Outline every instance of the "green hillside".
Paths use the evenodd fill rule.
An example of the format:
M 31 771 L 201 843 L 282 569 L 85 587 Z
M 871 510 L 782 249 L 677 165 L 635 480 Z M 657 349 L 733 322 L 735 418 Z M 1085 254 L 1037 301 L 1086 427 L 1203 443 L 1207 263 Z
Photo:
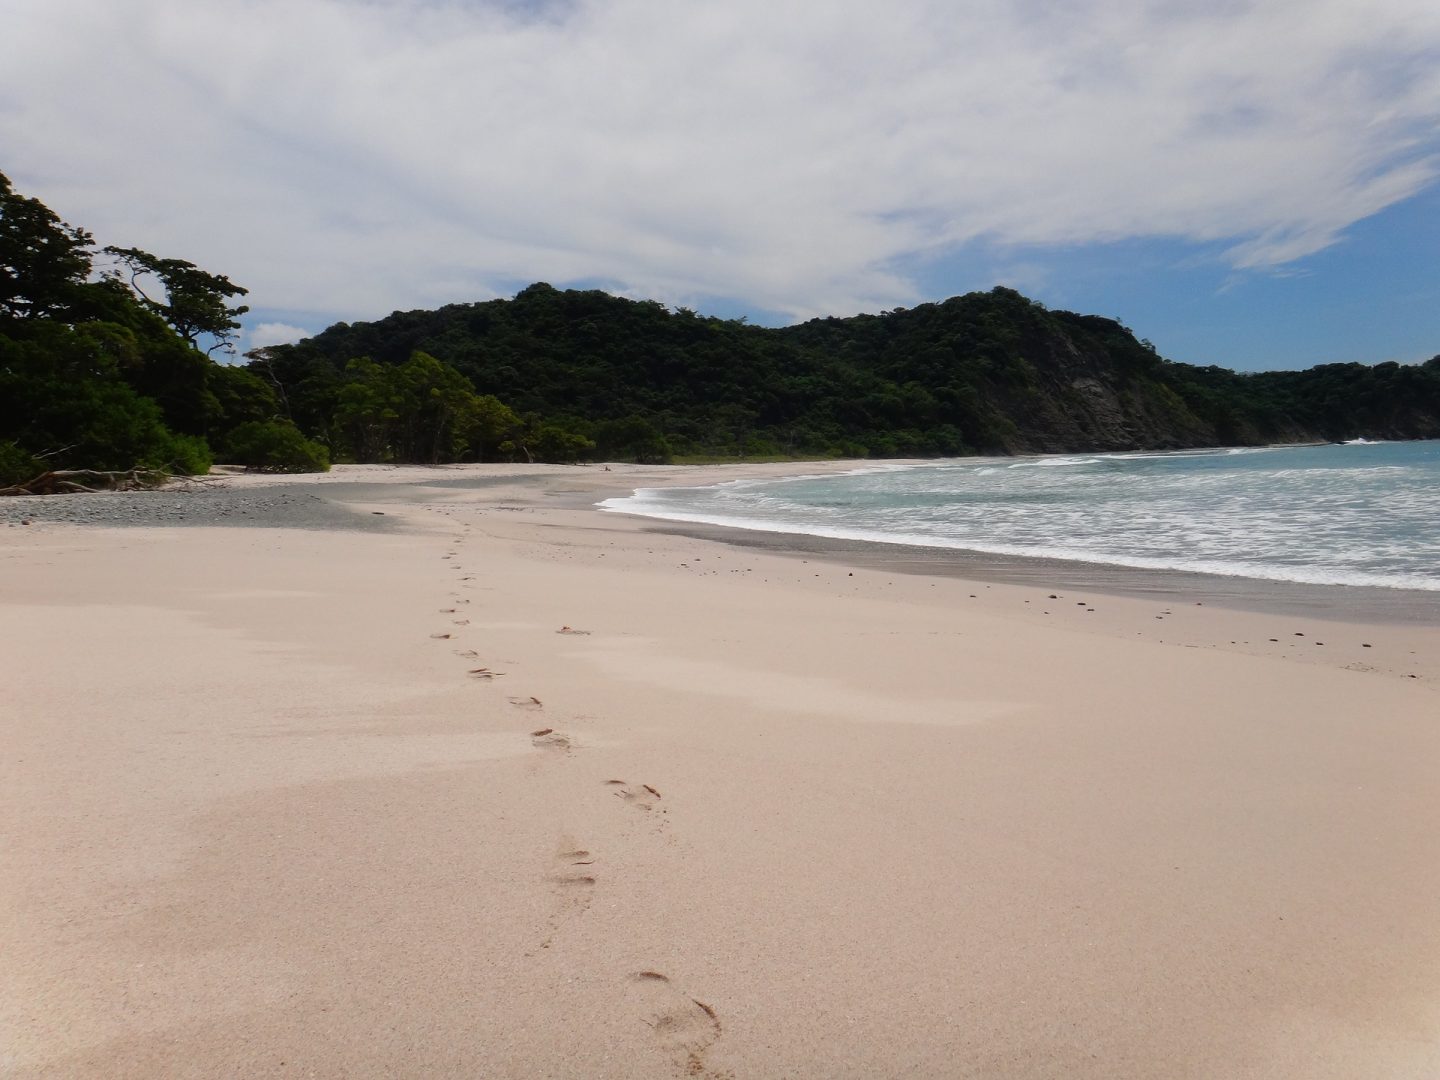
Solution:
M 301 343 L 256 350 L 243 367 L 221 363 L 239 327 L 245 288 L 187 262 L 129 248 L 95 249 L 94 240 L 0 177 L 0 490 L 53 470 L 145 470 L 155 475 L 203 472 L 215 458 L 271 471 L 326 469 L 329 460 L 437 463 L 461 460 L 671 460 L 678 456 L 909 456 L 1179 448 L 1292 441 L 1440 437 L 1440 356 L 1422 365 L 1330 365 L 1306 371 L 1243 374 L 1168 362 L 1115 320 L 1047 309 L 1004 287 L 896 311 L 768 329 L 606 294 L 533 284 L 514 298 L 392 314 L 374 322 L 336 325 Z
M 458 372 L 475 388 L 561 432 L 594 442 L 601 457 L 762 454 L 889 456 L 1181 448 L 1226 444 L 1440 436 L 1440 358 L 1421 366 L 1334 364 L 1309 371 L 1244 374 L 1168 362 L 1114 320 L 1051 310 L 1004 287 L 883 314 L 815 320 L 783 329 L 766 329 L 594 291 L 562 291 L 537 283 L 509 299 L 393 314 L 375 322 L 336 325 L 299 344 L 262 350 L 251 368 L 286 388 L 296 422 L 310 434 L 342 447 L 347 436 L 334 425 L 332 403 L 355 357 L 396 368 L 421 352 Z

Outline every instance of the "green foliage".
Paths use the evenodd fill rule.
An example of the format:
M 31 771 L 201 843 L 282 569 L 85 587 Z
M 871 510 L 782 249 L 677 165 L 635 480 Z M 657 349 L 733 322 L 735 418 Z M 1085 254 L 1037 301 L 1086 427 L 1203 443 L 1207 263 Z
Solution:
M 769 330 L 589 291 L 561 291 L 542 283 L 522 290 L 515 298 L 402 313 L 371 323 L 339 324 L 301 343 L 264 350 L 264 371 L 292 400 L 307 399 L 290 414 L 312 435 L 329 424 L 324 398 L 353 356 L 383 368 L 403 365 L 418 350 L 461 373 L 476 390 L 594 441 L 594 457 L 661 462 L 675 457 L 952 455 L 976 453 L 1167 448 L 1369 435 L 1388 438 L 1440 436 L 1439 366 L 1326 369 L 1248 376 L 1169 363 L 1116 319 L 1049 310 L 1010 289 L 998 288 L 917 307 Z M 549 450 L 533 424 L 484 448 L 483 456 L 539 457 Z
M 270 420 L 243 422 L 228 434 L 225 444 L 227 457 L 232 462 L 256 471 L 282 473 L 326 472 L 330 469 L 329 453 L 322 444 L 309 440 L 289 421 Z
M 65 315 L 76 302 L 91 269 L 92 236 L 83 230 L 65 224 L 39 200 L 18 195 L 7 177 L 0 173 L 0 319 L 31 319 Z
M 0 442 L 0 487 L 27 481 L 45 471 L 47 467 L 44 462 L 28 453 L 13 441 Z
M 161 258 L 139 249 L 108 246 L 103 250 L 119 264 L 109 276 L 111 280 L 127 283 L 143 306 L 163 319 L 193 349 L 204 335 L 214 340 L 208 352 L 221 348 L 232 351 L 233 332 L 241 327 L 237 317 L 249 311 L 248 305 L 229 306 L 228 301 L 233 297 L 246 295 L 248 290 L 236 285 L 224 276 L 209 273 L 184 260 Z M 156 291 L 157 287 L 164 292 L 164 300 L 152 298 L 146 290 Z
M 243 423 L 275 419 L 280 414 L 280 404 L 271 385 L 251 370 L 211 363 L 206 369 L 206 388 L 219 410 L 219 420 L 211 427 L 211 433 L 222 441 L 226 432 Z
M 270 387 L 278 406 L 278 415 L 290 420 L 304 431 L 335 446 L 344 441 L 332 435 L 333 416 L 344 379 L 343 364 L 336 365 L 326 358 L 305 354 L 293 354 L 278 346 L 255 349 L 245 355 L 251 362 L 245 370 Z
M 332 425 L 351 459 L 362 462 L 398 462 L 431 464 L 454 461 L 467 455 L 482 456 L 508 442 L 523 442 L 523 426 L 516 414 L 492 395 L 479 395 L 459 371 L 422 352 L 416 352 L 400 365 L 383 365 L 365 356 L 349 361 L 336 396 Z
M 769 330 L 606 294 L 533 284 L 512 299 L 405 312 L 372 323 L 338 324 L 304 342 L 252 351 L 248 369 L 220 368 L 197 345 L 229 349 L 247 291 L 222 276 L 135 248 L 107 247 L 115 268 L 91 281 L 93 240 L 0 177 L 0 446 L 24 469 L 22 455 L 63 466 L 126 469 L 140 464 L 197 471 L 208 465 L 207 440 L 269 468 L 316 467 L 326 453 L 349 460 L 436 463 L 467 459 L 577 461 L 600 457 L 652 462 L 709 457 L 882 456 L 1181 447 L 1310 439 L 1440 437 L 1440 357 L 1423 365 L 1328 365 L 1307 371 L 1246 374 L 1170 363 L 1117 320 L 1048 309 L 1004 287 L 904 309 Z
M 77 328 L 36 320 L 31 336 L 13 337 L 0 335 L 0 436 L 36 455 L 44 454 L 51 467 L 121 470 L 139 467 L 194 474 L 209 471 L 209 453 L 203 438 L 175 434 L 164 425 L 160 406 L 133 390 L 113 372 L 114 363 L 105 346 L 125 336 L 103 323 Z
M 666 463 L 673 458 L 673 450 L 663 434 L 649 421 L 639 415 L 632 415 L 623 419 L 604 422 L 596 426 L 594 434 L 595 447 L 600 456 L 612 460 L 631 460 L 643 464 Z M 759 452 L 774 452 L 767 448 L 761 448 Z
M 530 445 L 534 456 L 545 462 L 572 464 L 589 457 L 596 447 L 595 443 L 583 435 L 554 424 L 540 424 Z
M 207 440 L 196 436 L 184 435 L 171 435 L 169 446 L 163 455 L 163 460 L 153 458 L 143 463 L 173 474 L 194 476 L 208 474 L 213 464 L 213 456 Z
M 514 450 L 514 439 L 521 438 L 525 427 L 524 423 L 515 412 L 493 395 L 483 394 L 478 396 L 469 404 L 468 421 L 468 436 L 471 449 L 480 461 L 492 461 L 507 457 Z
M 92 264 L 90 234 L 67 225 L 37 200 L 17 195 L 7 179 L 0 175 L 0 439 L 12 448 L 6 456 L 18 462 L 17 453 L 43 459 L 48 467 L 127 471 L 135 468 L 201 474 L 210 468 L 210 453 L 204 435 L 224 421 L 223 406 L 209 388 L 212 365 L 132 291 L 113 280 L 89 281 Z

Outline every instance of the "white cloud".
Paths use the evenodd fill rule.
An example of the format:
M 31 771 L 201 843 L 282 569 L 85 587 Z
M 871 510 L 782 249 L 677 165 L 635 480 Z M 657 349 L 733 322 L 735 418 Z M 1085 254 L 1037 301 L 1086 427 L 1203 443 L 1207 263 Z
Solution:
M 257 325 L 246 334 L 246 351 L 272 345 L 291 344 L 311 335 L 309 330 L 279 322 L 265 322 Z
M 1015 248 L 1162 236 L 1223 246 L 1236 269 L 1275 267 L 1327 247 L 1352 223 L 1431 184 L 1440 147 L 1440 5 L 1428 0 L 1236 0 L 1204 6 L 1165 0 L 915 0 L 678 4 L 661 0 L 589 0 L 542 5 L 423 0 L 11 0 L 0 55 L 0 140 L 15 184 L 110 241 L 190 259 L 250 287 L 253 306 L 363 318 L 401 308 L 489 297 L 517 282 L 595 280 L 677 303 L 718 296 L 794 315 L 876 309 L 916 299 L 903 262 L 977 242 Z

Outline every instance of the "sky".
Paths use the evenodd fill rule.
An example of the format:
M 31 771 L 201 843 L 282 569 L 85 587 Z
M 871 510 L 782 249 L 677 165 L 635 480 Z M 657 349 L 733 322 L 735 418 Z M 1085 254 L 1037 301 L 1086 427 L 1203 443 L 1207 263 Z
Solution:
M 1004 283 L 1049 306 L 1116 317 L 1171 359 L 1245 369 L 1290 368 L 1335 361 L 1421 361 L 1440 352 L 1440 2 L 1418 0 L 661 0 L 4 0 L 0 53 L 0 172 L 99 241 L 189 260 L 250 288 L 242 349 L 407 309 L 507 297 L 533 281 L 609 291 L 768 325 L 906 307 Z

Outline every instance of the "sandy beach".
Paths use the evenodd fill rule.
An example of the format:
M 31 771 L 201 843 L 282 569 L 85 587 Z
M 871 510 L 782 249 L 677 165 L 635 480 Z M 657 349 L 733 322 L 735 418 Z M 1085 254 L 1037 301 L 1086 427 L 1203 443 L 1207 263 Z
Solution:
M 1128 590 L 1045 570 L 989 575 L 891 553 L 729 537 L 592 509 L 597 500 L 643 485 L 739 477 L 735 469 L 462 466 L 433 469 L 341 468 L 324 477 L 227 479 L 235 491 L 286 489 L 326 507 L 322 528 L 186 524 L 109 527 L 48 522 L 0 527 L 0 639 L 8 672 L 0 704 L 0 1075 L 9 1078 L 409 1077 L 1180 1078 L 1339 1080 L 1440 1077 L 1440 613 L 1412 605 L 1401 620 L 1372 607 L 1239 601 L 1192 581 Z M 794 472 L 795 466 L 746 466 L 744 475 Z

